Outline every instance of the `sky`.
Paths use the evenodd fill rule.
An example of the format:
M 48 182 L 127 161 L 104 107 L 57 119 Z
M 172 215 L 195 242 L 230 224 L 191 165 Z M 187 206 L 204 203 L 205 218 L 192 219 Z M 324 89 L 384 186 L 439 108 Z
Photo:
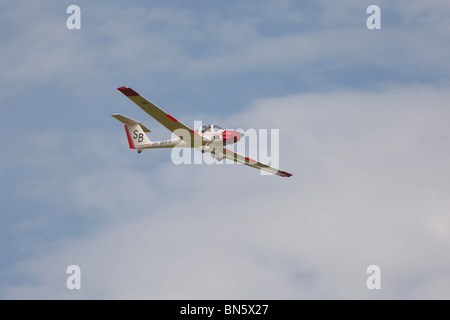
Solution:
M 1 108 L 0 225 L 0 299 L 450 299 L 450 129 L 448 125 L 450 93 L 450 3 L 444 0 L 354 1 L 243 0 L 217 1 L 48 1 L 0 0 L 0 104 Z M 150 139 L 169 139 L 170 133 L 115 89 L 128 85 L 187 125 L 200 121 L 230 128 L 279 129 L 280 168 L 294 174 L 291 178 L 260 175 L 257 170 L 240 165 L 173 165 L 170 150 L 146 150 L 139 154 L 129 149 L 122 125 L 109 115 L 117 112 L 139 120 L 151 129 Z M 81 10 L 81 30 L 69 30 L 66 25 L 68 5 L 78 5 Z M 381 8 L 381 30 L 367 29 L 367 7 L 374 4 Z M 69 290 L 66 285 L 69 265 L 80 266 L 81 290 Z M 380 266 L 381 289 L 369 290 L 366 284 L 370 264 Z

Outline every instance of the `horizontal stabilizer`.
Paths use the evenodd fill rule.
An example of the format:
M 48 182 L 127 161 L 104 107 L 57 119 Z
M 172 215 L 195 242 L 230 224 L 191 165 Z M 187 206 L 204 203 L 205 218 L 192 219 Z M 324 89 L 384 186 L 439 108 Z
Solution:
M 136 124 L 140 125 L 140 126 L 144 132 L 151 132 L 151 130 L 149 129 L 144 125 L 140 122 L 120 114 L 113 114 L 112 117 L 116 118 L 116 119 L 125 124 Z

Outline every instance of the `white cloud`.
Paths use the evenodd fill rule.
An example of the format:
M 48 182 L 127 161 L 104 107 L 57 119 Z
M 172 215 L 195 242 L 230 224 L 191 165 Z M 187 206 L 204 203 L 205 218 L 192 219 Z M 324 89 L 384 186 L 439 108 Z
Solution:
M 102 168 L 94 173 L 71 178 L 78 200 L 73 203 L 88 214 L 97 208 L 119 217 L 83 239 L 70 239 L 57 251 L 19 263 L 14 272 L 32 276 L 32 285 L 5 288 L 5 296 L 16 298 L 200 298 L 209 299 L 246 298 L 250 299 L 271 298 L 450 298 L 448 239 L 446 232 L 450 225 L 448 212 L 450 205 L 447 195 L 450 189 L 448 139 L 450 134 L 446 120 L 449 115 L 446 105 L 450 97 L 448 90 L 419 87 L 407 88 L 380 92 L 352 92 L 297 95 L 256 101 L 248 112 L 235 116 L 254 123 L 256 127 L 280 127 L 282 140 L 280 149 L 282 169 L 294 172 L 293 178 L 259 176 L 255 170 L 241 166 L 174 166 L 169 163 L 147 171 L 113 162 L 117 169 L 108 174 Z M 73 293 L 65 288 L 65 267 L 77 263 L 82 269 L 82 291 Z M 382 271 L 382 290 L 374 293 L 365 287 L 367 265 L 378 264 Z M 85 208 L 86 204 L 94 206 L 92 210 Z
M 2 295 L 9 298 L 381 298 L 449 298 L 449 195 L 448 108 L 448 89 L 393 85 L 399 81 L 421 81 L 429 76 L 432 83 L 443 83 L 448 77 L 447 12 L 448 2 L 433 1 L 433 6 L 408 1 L 396 8 L 381 2 L 384 28 L 376 34 L 364 29 L 366 13 L 352 2 L 322 3 L 313 14 L 321 20 L 309 26 L 306 8 L 293 8 L 294 2 L 285 1 L 275 7 L 270 0 L 261 5 L 238 2 L 243 14 L 184 9 L 167 5 L 123 9 L 121 1 L 117 6 L 83 6 L 83 29 L 74 34 L 65 28 L 65 10 L 60 15 L 48 5 L 11 2 L 1 14 L 16 30 L 0 44 L 5 62 L 0 67 L 5 84 L 2 96 L 27 90 L 43 123 L 55 119 L 55 110 L 48 109 L 39 89 L 34 96 L 29 88 L 48 81 L 83 84 L 84 103 L 75 122 L 91 117 L 109 101 L 88 96 L 110 81 L 131 78 L 135 81 L 165 81 L 171 86 L 183 74 L 191 82 L 202 76 L 275 71 L 299 72 L 320 91 L 333 75 L 348 77 L 353 84 L 370 77 L 396 89 L 374 92 L 347 91 L 318 94 L 302 94 L 255 101 L 249 109 L 222 122 L 247 127 L 280 129 L 281 169 L 295 173 L 291 179 L 261 176 L 253 169 L 240 166 L 174 166 L 164 150 L 153 150 L 137 156 L 127 151 L 122 129 L 113 137 L 105 135 L 104 129 L 57 131 L 48 126 L 11 149 L 27 149 L 14 158 L 8 158 L 2 174 L 10 170 L 21 176 L 6 186 L 14 191 L 22 179 L 21 196 L 32 202 L 70 205 L 74 212 L 90 218 L 97 227 L 77 232 L 77 238 L 59 237 L 51 250 L 40 247 L 40 252 L 13 265 L 8 272 L 23 281 L 2 286 Z M 78 263 L 82 269 L 82 290 L 78 293 L 65 289 L 66 266 Z M 380 264 L 383 284 L 381 292 L 369 292 L 365 286 L 367 265 Z M 30 229 L 38 223 L 40 228 L 60 213 L 51 212 L 22 222 L 21 228 Z M 51 105 L 70 100 L 53 91 Z M 235 83 L 245 89 L 248 80 L 237 77 Z M 401 21 L 389 21 L 389 15 L 399 15 Z M 268 21 L 279 27 L 269 31 Z M 385 74 L 396 71 L 397 78 Z M 161 164 L 165 153 L 167 163 Z
M 430 5 L 415 1 L 404 5 L 380 4 L 386 13 L 386 28 L 377 32 L 371 32 L 365 29 L 366 14 L 363 5 L 348 1 L 343 4 L 326 2 L 297 6 L 295 2 L 285 1 L 275 6 L 270 0 L 261 4 L 243 3 L 238 5 L 239 11 L 232 15 L 212 10 L 187 9 L 168 4 L 153 4 L 145 6 L 118 7 L 113 3 L 108 6 L 85 5 L 82 9 L 83 23 L 80 31 L 69 31 L 65 26 L 66 11 L 60 14 L 50 5 L 13 4 L 7 7 L 4 17 L 15 16 L 15 20 L 7 20 L 18 31 L 0 46 L 8 64 L 0 65 L 2 73 L 9 83 L 38 82 L 60 79 L 67 81 L 89 78 L 98 82 L 103 80 L 102 75 L 112 78 L 136 77 L 156 81 L 169 75 L 182 76 L 183 81 L 209 75 L 262 71 L 290 70 L 295 67 L 301 73 L 318 82 L 327 80 L 325 74 L 334 73 L 340 74 L 354 67 L 358 70 L 365 66 L 396 73 L 396 77 L 419 77 L 419 81 L 438 73 L 442 76 L 448 75 L 447 60 L 448 44 L 444 41 L 448 6 L 439 0 Z M 392 14 L 412 23 L 403 29 L 388 19 Z M 310 21 L 310 15 L 316 17 L 316 21 Z M 372 72 L 366 77 L 376 77 Z M 271 34 L 271 28 L 279 31 Z

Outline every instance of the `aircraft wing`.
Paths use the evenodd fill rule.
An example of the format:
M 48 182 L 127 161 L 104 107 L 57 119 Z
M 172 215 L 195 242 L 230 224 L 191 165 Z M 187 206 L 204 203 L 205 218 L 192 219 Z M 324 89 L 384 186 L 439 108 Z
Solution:
M 206 150 L 217 156 L 223 156 L 223 157 L 245 165 L 265 171 L 280 176 L 284 177 L 288 177 L 292 176 L 292 174 L 270 166 L 262 163 L 253 159 L 244 156 L 226 148 L 222 148 L 220 153 L 216 151 L 221 149 L 217 148 L 215 149 L 208 149 Z
M 139 94 L 132 89 L 123 85 L 122 87 L 116 88 L 135 103 L 142 109 L 169 130 L 178 136 L 182 139 L 186 139 L 186 134 L 190 135 L 191 142 L 200 138 L 201 139 L 197 132 L 185 125 L 174 117 L 167 113 Z
M 149 129 L 144 125 L 140 122 L 117 113 L 112 115 L 115 118 L 125 124 L 136 124 L 140 125 L 143 131 L 146 132 L 151 132 L 151 130 Z

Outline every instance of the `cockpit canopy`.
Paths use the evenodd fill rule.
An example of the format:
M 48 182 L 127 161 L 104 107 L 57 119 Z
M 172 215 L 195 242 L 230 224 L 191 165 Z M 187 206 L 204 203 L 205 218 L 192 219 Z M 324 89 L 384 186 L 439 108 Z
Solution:
M 213 124 L 208 124 L 210 125 L 206 125 L 201 128 L 201 133 L 210 132 L 215 132 L 219 130 L 222 130 L 222 128 L 218 126 Z

